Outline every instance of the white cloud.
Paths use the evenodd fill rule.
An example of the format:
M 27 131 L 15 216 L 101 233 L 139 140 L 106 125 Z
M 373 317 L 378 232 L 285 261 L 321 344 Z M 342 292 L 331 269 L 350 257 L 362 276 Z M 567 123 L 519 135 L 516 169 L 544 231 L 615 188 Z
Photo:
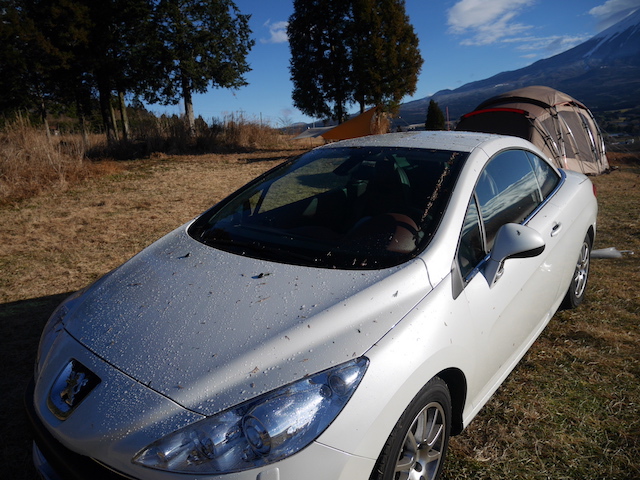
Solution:
M 465 45 L 485 45 L 497 42 L 507 37 L 521 34 L 533 27 L 512 21 L 516 16 L 521 13 L 523 9 L 533 4 L 537 0 L 459 0 L 448 12 L 448 18 L 449 32 L 458 35 L 463 35 L 467 36 L 461 43 Z
M 269 38 L 264 39 L 264 38 L 259 41 L 262 43 L 284 43 L 288 42 L 288 38 L 287 31 L 288 21 L 283 21 L 272 23 L 271 24 L 271 20 L 267 20 L 263 25 L 269 29 Z
M 516 18 L 539 0 L 459 0 L 448 12 L 449 33 L 455 34 L 462 37 L 460 44 L 468 46 L 478 46 L 494 44 L 510 44 L 523 53 L 522 57 L 527 59 L 540 58 L 552 56 L 567 50 L 588 39 L 591 35 L 578 35 L 574 36 L 560 35 L 541 37 L 532 34 L 537 28 L 531 25 L 517 22 Z M 638 4 L 640 0 L 609 0 L 609 2 L 630 2 Z
M 608 0 L 601 5 L 592 8 L 588 13 L 594 17 L 598 23 L 598 29 L 601 31 L 611 26 L 626 17 L 630 13 L 640 7 L 640 0 Z
M 588 40 L 592 36 L 589 34 L 583 34 L 585 35 L 563 36 L 548 37 L 544 39 L 546 43 L 543 47 L 546 52 L 550 55 L 556 55 L 572 48 Z
M 502 41 L 505 43 L 519 44 L 516 49 L 525 52 L 533 52 L 523 55 L 524 58 L 547 57 L 561 53 L 589 39 L 591 36 L 587 34 L 583 35 L 567 36 L 557 35 L 542 37 L 525 36 L 525 37 L 506 39 Z

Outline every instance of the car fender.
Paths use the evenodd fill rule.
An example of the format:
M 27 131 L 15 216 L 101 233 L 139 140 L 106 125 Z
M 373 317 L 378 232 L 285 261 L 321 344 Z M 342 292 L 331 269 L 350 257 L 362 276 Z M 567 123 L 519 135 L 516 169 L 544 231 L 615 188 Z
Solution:
M 319 438 L 319 442 L 355 455 L 371 458 L 377 458 L 388 436 L 405 409 L 413 398 L 428 381 L 442 371 L 453 368 L 460 370 L 465 377 L 473 374 L 474 364 L 477 360 L 474 352 L 473 331 L 466 323 L 470 317 L 468 304 L 463 301 L 453 302 L 450 275 L 442 282 L 366 353 L 370 361 L 369 368 L 356 392 L 343 411 L 325 433 Z M 345 431 L 354 432 L 354 435 L 344 435 Z M 360 439 L 359 443 L 353 444 L 354 438 Z

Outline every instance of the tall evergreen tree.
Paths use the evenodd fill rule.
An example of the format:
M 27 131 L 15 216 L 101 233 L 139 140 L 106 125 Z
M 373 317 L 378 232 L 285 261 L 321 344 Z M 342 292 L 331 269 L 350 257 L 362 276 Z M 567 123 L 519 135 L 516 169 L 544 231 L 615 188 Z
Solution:
M 86 9 L 73 0 L 10 0 L 3 1 L 1 13 L 2 17 L 0 50 L 2 57 L 0 75 L 3 88 L 3 101 L 1 107 L 5 111 L 17 108 L 36 109 L 45 123 L 48 108 L 57 103 L 72 103 L 84 69 L 79 66 L 78 58 L 86 48 L 88 41 L 89 21 Z
M 156 23 L 164 50 L 165 68 L 160 90 L 156 93 L 148 92 L 147 100 L 158 100 L 168 104 L 176 104 L 182 97 L 189 131 L 195 134 L 195 120 L 193 108 L 193 93 L 205 93 L 210 86 L 224 88 L 237 88 L 247 84 L 244 74 L 251 70 L 245 58 L 255 43 L 250 37 L 251 33 L 248 23 L 250 16 L 241 14 L 234 2 L 230 0 L 158 0 Z
M 292 96 L 294 103 L 298 109 L 311 116 L 331 117 L 341 122 L 346 119 L 347 105 L 353 101 L 353 87 L 351 77 L 352 60 L 348 41 L 352 26 L 351 1 L 321 0 L 294 0 L 294 11 L 289 20 L 288 31 L 291 54 L 290 71 L 294 86 Z
M 31 103 L 32 96 L 29 90 L 30 85 L 29 72 L 29 45 L 36 33 L 34 24 L 15 0 L 0 0 L 0 90 L 2 94 L 0 98 L 0 111 L 10 111 Z
M 12 0 L 3 0 L 9 8 L 3 8 L 2 35 L 12 40 L 0 47 L 2 54 L 13 60 L 6 63 L 12 67 L 3 77 L 13 85 L 21 85 L 22 96 L 19 102 L 22 108 L 38 108 L 45 123 L 48 108 L 56 103 L 66 105 L 68 112 L 74 104 L 83 125 L 85 116 L 89 115 L 93 97 L 97 91 L 105 131 L 110 142 L 116 139 L 115 123 L 112 106 L 112 93 L 142 90 L 145 79 L 153 77 L 151 50 L 141 51 L 138 45 L 145 45 L 147 40 L 140 35 L 153 33 L 150 14 L 153 0 Z M 18 57 L 10 52 L 19 52 Z
M 385 105 L 392 110 L 396 109 L 405 95 L 412 95 L 416 90 L 417 81 L 423 62 L 419 49 L 419 41 L 406 13 L 404 0 L 353 0 L 353 20 L 354 32 L 350 39 L 352 46 L 354 89 L 354 97 L 360 106 L 361 114 L 367 105 Z
M 294 0 L 294 12 L 290 18 L 288 30 L 291 53 L 290 71 L 294 86 L 293 95 L 294 104 L 303 112 L 312 116 L 328 116 L 340 121 L 345 120 L 348 105 L 357 101 L 362 113 L 367 105 L 385 105 L 391 107 L 397 106 L 404 96 L 415 92 L 418 75 L 423 61 L 418 48 L 418 40 L 406 15 L 404 0 Z
M 437 102 L 432 99 L 429 103 L 425 124 L 425 129 L 430 131 L 439 130 L 446 130 L 446 126 L 445 117 Z
M 39 108 L 46 120 L 47 105 L 57 102 L 76 106 L 80 117 L 88 113 L 93 97 L 97 92 L 104 127 L 109 142 L 117 139 L 113 100 L 115 92 L 119 101 L 124 136 L 128 135 L 124 99 L 127 94 L 140 95 L 150 102 L 176 103 L 183 97 L 190 130 L 194 130 L 192 96 L 194 92 L 205 92 L 209 87 L 236 88 L 246 84 L 243 75 L 250 70 L 245 58 L 255 42 L 249 38 L 248 15 L 241 15 L 232 0 L 0 0 L 0 85 L 4 93 L 0 103 L 2 111 L 18 108 Z
M 128 137 L 128 123 L 125 116 L 126 110 L 124 103 L 125 93 L 142 91 L 148 83 L 148 78 L 153 78 L 160 73 L 159 61 L 151 45 L 157 50 L 159 39 L 153 24 L 153 0 L 102 0 L 98 2 L 94 0 L 75 0 L 75 2 L 86 6 L 91 20 L 91 27 L 89 39 L 89 54 L 83 63 L 86 72 L 90 73 L 99 95 L 101 113 L 108 141 L 113 141 L 117 139 L 115 115 L 113 109 L 113 92 L 118 94 L 124 138 Z

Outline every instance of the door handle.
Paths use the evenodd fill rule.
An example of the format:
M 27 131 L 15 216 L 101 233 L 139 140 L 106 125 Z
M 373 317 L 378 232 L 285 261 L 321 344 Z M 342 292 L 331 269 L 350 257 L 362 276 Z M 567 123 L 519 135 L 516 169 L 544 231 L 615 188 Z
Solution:
M 559 223 L 555 223 L 551 231 L 551 237 L 554 237 L 558 235 L 562 229 L 562 224 L 558 222 Z

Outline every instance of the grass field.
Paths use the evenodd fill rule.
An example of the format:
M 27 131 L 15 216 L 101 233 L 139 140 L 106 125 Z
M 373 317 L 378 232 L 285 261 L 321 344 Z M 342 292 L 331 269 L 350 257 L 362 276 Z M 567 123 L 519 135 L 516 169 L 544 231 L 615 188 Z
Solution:
M 611 156 L 620 169 L 593 179 L 599 190 L 599 229 L 594 248 L 615 247 L 636 252 L 621 259 L 593 259 L 587 301 L 576 310 L 559 312 L 506 382 L 465 432 L 452 440 L 445 473 L 446 479 L 640 479 L 640 259 L 640 156 Z M 84 286 L 132 256 L 142 248 L 199 213 L 254 176 L 298 152 L 291 150 L 236 154 L 168 157 L 117 163 L 107 173 L 64 189 L 50 191 L 0 208 L 0 237 L 3 247 L 0 259 L 0 331 L 3 372 L 0 385 L 4 395 L 0 447 L 2 461 L 0 472 L 9 472 L 12 479 L 35 479 L 30 456 L 31 443 L 22 409 L 22 395 L 32 371 L 39 335 L 48 316 L 65 295 Z

